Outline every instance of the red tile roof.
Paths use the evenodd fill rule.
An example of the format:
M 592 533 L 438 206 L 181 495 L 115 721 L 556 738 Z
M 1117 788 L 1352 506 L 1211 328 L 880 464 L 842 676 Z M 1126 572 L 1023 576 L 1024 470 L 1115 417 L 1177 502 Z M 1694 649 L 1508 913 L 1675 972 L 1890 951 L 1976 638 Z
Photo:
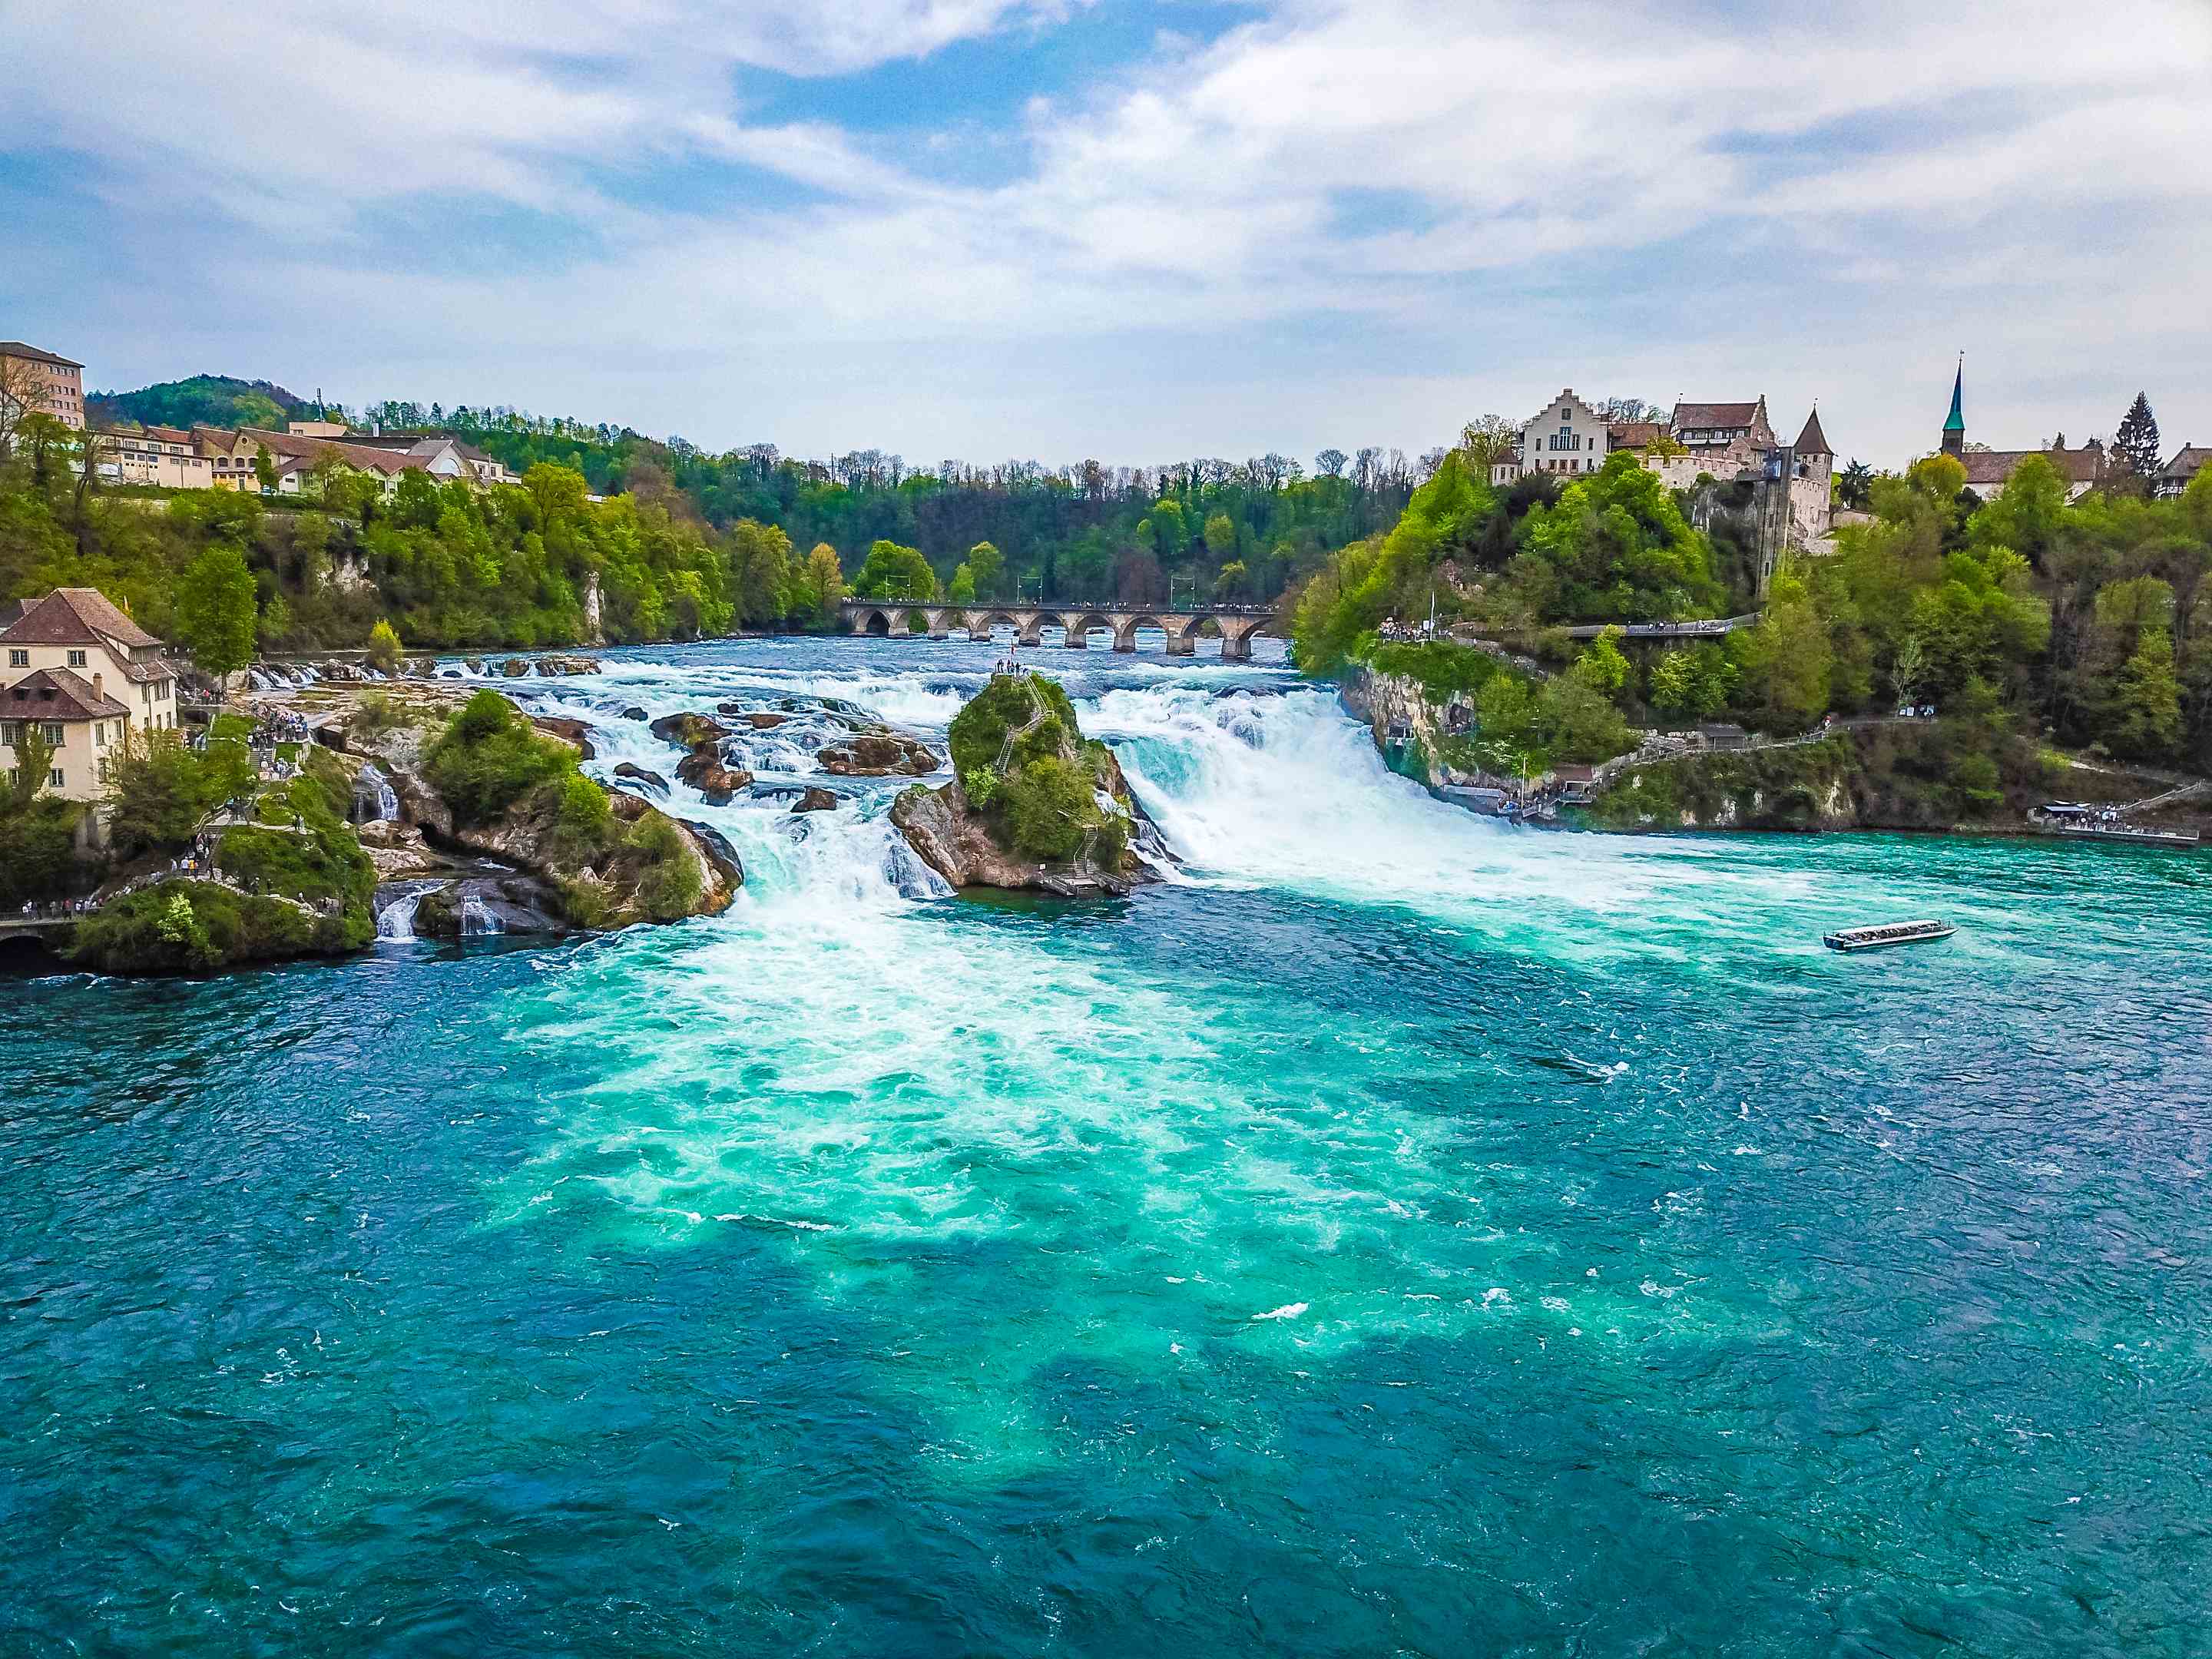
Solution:
M 63 645 L 101 642 L 129 650 L 160 647 L 161 641 L 141 628 L 94 588 L 58 588 L 38 600 L 27 603 L 20 617 L 0 633 L 0 640 L 13 644 Z
M 127 706 L 98 691 L 76 674 L 64 668 L 37 671 L 0 691 L 0 719 L 48 720 L 65 722 L 129 717 Z

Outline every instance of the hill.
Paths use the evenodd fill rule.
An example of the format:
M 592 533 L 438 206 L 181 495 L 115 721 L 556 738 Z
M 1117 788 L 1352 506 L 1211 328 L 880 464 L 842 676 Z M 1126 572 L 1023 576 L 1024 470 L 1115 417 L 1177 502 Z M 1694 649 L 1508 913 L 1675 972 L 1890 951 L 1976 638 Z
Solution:
M 120 421 L 185 428 L 193 425 L 281 427 L 287 420 L 310 414 L 314 405 L 279 386 L 264 380 L 247 380 L 223 375 L 199 374 L 184 380 L 161 383 L 127 392 L 94 392 L 87 398 L 87 416 L 97 425 Z

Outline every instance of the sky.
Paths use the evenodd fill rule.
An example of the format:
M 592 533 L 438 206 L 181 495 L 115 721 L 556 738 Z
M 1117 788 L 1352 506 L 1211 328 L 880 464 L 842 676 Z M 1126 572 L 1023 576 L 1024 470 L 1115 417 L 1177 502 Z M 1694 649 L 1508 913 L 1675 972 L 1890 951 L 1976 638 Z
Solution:
M 0 0 L 0 332 L 85 362 L 87 389 L 122 389 L 205 371 L 264 379 L 337 400 L 501 404 L 684 437 L 711 451 L 763 441 L 803 457 L 876 447 L 915 463 L 1170 459 L 1442 445 L 1479 415 L 1527 419 L 1565 386 L 1583 395 L 1767 402 L 1785 438 L 1814 404 L 1838 453 L 1893 467 L 1934 447 L 1962 351 L 1969 437 L 2003 449 L 2110 433 L 2138 389 L 2148 392 L 2169 449 L 2212 433 L 2212 2 L 2191 0 L 1656 7 L 1443 0 L 825 0 L 777 6 L 704 0 L 389 0 L 353 8 L 241 0 L 220 7 Z

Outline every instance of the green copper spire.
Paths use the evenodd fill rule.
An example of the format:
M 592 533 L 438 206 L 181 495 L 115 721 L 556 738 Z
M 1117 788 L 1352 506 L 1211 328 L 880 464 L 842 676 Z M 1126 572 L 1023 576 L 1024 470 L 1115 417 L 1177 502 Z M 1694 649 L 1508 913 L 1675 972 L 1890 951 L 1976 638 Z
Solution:
M 1941 453 L 1963 458 L 1965 426 L 1963 416 L 1963 353 L 1954 383 L 1949 414 L 1942 433 Z

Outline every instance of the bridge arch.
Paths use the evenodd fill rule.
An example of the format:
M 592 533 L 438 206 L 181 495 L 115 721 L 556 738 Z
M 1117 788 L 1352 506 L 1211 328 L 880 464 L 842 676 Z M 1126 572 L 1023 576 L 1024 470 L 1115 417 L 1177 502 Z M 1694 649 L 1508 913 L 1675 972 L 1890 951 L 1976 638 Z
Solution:
M 854 633 L 878 637 L 890 637 L 902 634 L 906 631 L 903 611 L 897 613 L 894 621 L 894 612 L 885 607 L 868 606 L 854 613 Z
M 1088 649 L 1088 636 L 1092 629 L 1103 629 L 1113 634 L 1116 629 L 1113 617 L 1105 612 L 1091 610 L 1064 612 L 1060 619 L 1065 630 L 1064 644 L 1066 649 Z

